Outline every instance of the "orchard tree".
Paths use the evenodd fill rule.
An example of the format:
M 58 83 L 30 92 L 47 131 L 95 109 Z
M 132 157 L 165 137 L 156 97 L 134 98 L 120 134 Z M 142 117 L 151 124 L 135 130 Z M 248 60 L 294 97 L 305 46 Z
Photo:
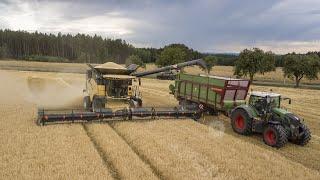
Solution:
M 128 57 L 125 62 L 126 66 L 130 65 L 131 64 L 135 64 L 141 67 L 145 68 L 145 64 L 141 59 L 139 56 L 135 55 L 132 55 Z
M 169 47 L 165 47 L 156 61 L 156 64 L 161 67 L 170 65 L 180 63 L 186 61 L 188 57 L 187 53 L 184 49 L 180 47 L 168 46 Z
M 240 54 L 238 59 L 235 61 L 234 74 L 235 75 L 242 77 L 243 76 L 249 76 L 251 82 L 253 81 L 255 74 L 259 73 L 262 74 L 275 70 L 275 55 L 271 51 L 267 52 L 265 52 L 262 50 L 257 48 L 253 48 L 252 50 L 248 49 L 244 49 Z
M 212 70 L 213 66 L 217 64 L 217 58 L 214 56 L 210 55 L 203 58 L 203 59 L 206 63 L 207 68 L 205 69 L 203 70 L 206 70 L 209 74 L 211 70 Z M 201 68 L 203 69 L 202 66 Z
M 284 57 L 284 65 L 282 69 L 285 77 L 291 78 L 295 80 L 295 87 L 299 87 L 301 79 L 304 77 L 310 80 L 319 78 L 318 77 L 318 73 L 320 72 L 320 60 L 318 55 L 312 54 L 307 55 L 303 55 L 292 53 L 293 54 L 289 54 Z

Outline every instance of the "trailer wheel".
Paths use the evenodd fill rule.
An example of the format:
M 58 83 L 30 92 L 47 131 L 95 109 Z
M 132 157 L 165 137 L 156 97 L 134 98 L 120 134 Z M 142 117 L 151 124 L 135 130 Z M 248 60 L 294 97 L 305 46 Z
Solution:
M 263 139 L 266 144 L 270 146 L 279 148 L 284 146 L 288 141 L 288 139 L 286 131 L 283 126 L 279 125 L 277 125 L 269 124 L 265 129 L 263 133 Z
M 83 99 L 83 103 L 84 107 L 85 110 L 89 110 L 91 106 L 90 97 L 89 96 L 85 96 Z
M 299 130 L 299 131 L 304 134 L 298 139 L 294 141 L 293 142 L 293 143 L 303 146 L 305 145 L 310 141 L 311 137 L 311 133 L 309 129 L 306 125 L 302 125 Z
M 202 113 L 196 113 L 192 115 L 192 119 L 195 121 L 197 121 L 202 117 Z
M 243 109 L 237 109 L 233 111 L 231 115 L 231 124 L 234 131 L 240 134 L 245 135 L 250 135 L 252 132 L 252 120 L 249 116 L 247 112 Z

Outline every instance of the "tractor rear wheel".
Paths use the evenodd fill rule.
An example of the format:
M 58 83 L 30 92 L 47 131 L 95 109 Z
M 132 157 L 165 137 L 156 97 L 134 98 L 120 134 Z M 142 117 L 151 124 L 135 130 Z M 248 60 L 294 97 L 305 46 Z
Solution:
M 271 124 L 264 129 L 263 135 L 263 139 L 266 144 L 270 146 L 279 148 L 285 145 L 288 141 L 287 133 L 283 126 L 276 124 L 277 125 Z
M 91 106 L 90 97 L 89 96 L 85 96 L 83 99 L 83 103 L 85 111 L 86 110 L 90 110 Z
M 243 109 L 237 109 L 233 111 L 231 115 L 231 124 L 234 131 L 240 134 L 245 135 L 250 135 L 252 132 L 252 120 L 249 116 L 247 112 Z
M 301 133 L 303 133 L 303 135 L 298 139 L 294 141 L 293 142 L 293 143 L 303 146 L 307 144 L 311 138 L 311 133 L 309 129 L 306 125 L 302 125 L 301 129 Z

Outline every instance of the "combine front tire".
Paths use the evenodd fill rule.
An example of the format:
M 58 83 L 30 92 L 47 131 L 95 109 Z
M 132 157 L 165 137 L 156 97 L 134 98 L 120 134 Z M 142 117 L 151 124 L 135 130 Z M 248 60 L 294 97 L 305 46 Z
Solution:
M 301 128 L 300 130 L 302 134 L 303 132 L 303 135 L 298 139 L 294 141 L 293 142 L 293 143 L 303 146 L 307 144 L 311 138 L 311 133 L 309 129 L 306 125 L 301 125 L 303 126 L 299 128 Z
M 265 129 L 263 133 L 263 139 L 266 144 L 270 146 L 279 148 L 285 145 L 288 141 L 288 139 L 286 131 L 281 125 L 275 124 L 277 125 L 271 124 L 270 123 Z
M 89 96 L 85 96 L 83 100 L 84 109 L 86 110 L 90 110 L 91 106 L 90 96 L 89 98 Z
M 252 120 L 249 116 L 247 112 L 243 109 L 236 109 L 232 112 L 231 117 L 231 124 L 234 131 L 240 134 L 245 135 L 250 135 L 252 132 Z
M 105 103 L 103 99 L 101 98 L 94 98 L 92 104 L 92 108 L 94 112 L 99 109 L 105 108 Z

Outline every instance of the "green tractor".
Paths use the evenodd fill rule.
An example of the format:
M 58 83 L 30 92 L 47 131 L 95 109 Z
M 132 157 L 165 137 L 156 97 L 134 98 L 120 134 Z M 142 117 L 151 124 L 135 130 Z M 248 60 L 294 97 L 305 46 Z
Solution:
M 289 100 L 289 104 L 291 104 L 291 99 L 282 97 L 278 94 L 270 92 L 251 92 L 250 94 L 249 103 L 238 106 L 231 111 L 231 124 L 234 131 L 240 134 L 247 135 L 254 133 L 262 133 L 264 142 L 270 146 L 279 148 L 285 145 L 289 140 L 294 143 L 302 146 L 307 144 L 311 138 L 311 133 L 307 126 L 303 123 L 303 119 L 302 119 L 290 112 L 280 107 L 281 102 L 284 100 Z

